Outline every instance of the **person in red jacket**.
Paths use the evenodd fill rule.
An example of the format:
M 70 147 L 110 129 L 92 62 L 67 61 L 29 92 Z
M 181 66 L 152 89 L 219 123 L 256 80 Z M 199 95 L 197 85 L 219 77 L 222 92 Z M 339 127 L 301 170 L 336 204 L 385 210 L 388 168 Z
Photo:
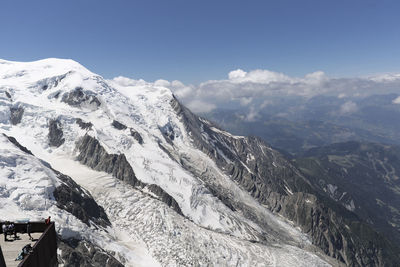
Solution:
M 50 225 L 51 221 L 50 219 L 51 217 L 50 215 L 45 221 L 46 226 L 47 225 Z

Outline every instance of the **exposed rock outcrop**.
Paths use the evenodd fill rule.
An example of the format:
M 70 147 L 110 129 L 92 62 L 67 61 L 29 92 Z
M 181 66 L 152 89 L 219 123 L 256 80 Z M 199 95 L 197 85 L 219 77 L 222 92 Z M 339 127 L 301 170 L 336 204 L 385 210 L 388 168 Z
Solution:
M 162 189 L 156 185 L 148 185 L 138 180 L 131 166 L 127 160 L 124 154 L 108 154 L 106 150 L 101 145 L 98 140 L 88 135 L 86 135 L 78 141 L 76 146 L 79 153 L 77 159 L 82 163 L 96 170 L 106 172 L 111 174 L 118 179 L 122 180 L 128 184 L 141 189 L 147 186 L 148 190 L 156 195 L 158 199 L 162 201 L 177 212 L 182 215 L 181 209 L 175 199 Z
M 10 118 L 11 124 L 15 125 L 21 122 L 24 111 L 23 107 L 19 106 L 17 107 L 11 107 L 10 110 Z
M 5 90 L 5 95 L 10 99 L 12 99 L 12 97 L 10 93 L 6 91 Z
M 62 145 L 65 141 L 65 140 L 63 137 L 63 133 L 62 129 L 61 124 L 58 120 L 50 120 L 49 123 L 49 132 L 48 136 L 49 140 L 49 145 L 51 146 L 58 147 Z
M 146 186 L 146 188 L 151 192 L 155 194 L 158 198 L 160 200 L 167 204 L 167 205 L 175 210 L 178 214 L 183 215 L 183 214 L 178 204 L 174 198 L 167 193 L 159 186 L 155 184 L 151 184 Z
M 127 126 L 115 120 L 113 120 L 112 125 L 113 127 L 119 130 L 123 130 L 127 129 Z
M 86 130 L 90 130 L 92 127 L 94 125 L 90 122 L 84 122 L 82 119 L 78 118 L 77 117 L 76 122 L 79 126 L 82 129 Z
M 82 87 L 76 87 L 75 89 L 70 92 L 64 94 L 62 97 L 61 101 L 66 103 L 71 106 L 75 107 L 88 108 L 94 110 L 98 108 L 101 104 L 101 103 L 94 93 L 90 91 L 84 91 Z
M 48 78 L 43 79 L 37 82 L 34 86 L 38 88 L 43 91 L 53 88 L 58 86 L 60 82 L 64 79 L 70 74 L 73 72 L 67 72 L 67 73 L 60 75 Z
M 33 155 L 32 152 L 25 147 L 20 144 L 15 138 L 11 136 L 7 136 L 7 135 L 3 133 L 3 136 L 7 137 L 8 140 L 16 146 L 22 151 L 28 154 Z
M 173 145 L 173 142 L 175 138 L 175 133 L 173 128 L 170 123 L 168 123 L 162 127 L 159 127 L 160 131 L 165 139 L 169 144 Z
M 145 185 L 137 179 L 134 172 L 132 168 L 128 162 L 124 154 L 108 154 L 106 150 L 102 147 L 98 140 L 94 138 L 89 135 L 86 135 L 78 141 L 77 146 L 78 151 L 80 152 L 77 158 L 81 163 L 86 165 L 94 169 L 99 171 L 103 171 L 111 174 L 115 177 L 133 186 L 138 186 L 142 187 Z
M 109 220 L 103 208 L 97 204 L 89 193 L 85 191 L 68 176 L 61 173 L 57 171 L 53 170 L 56 174 L 59 179 L 64 183 L 56 188 L 53 193 L 55 199 L 56 199 L 58 207 L 65 210 L 69 212 L 78 218 L 83 222 L 90 226 L 90 221 L 92 221 L 96 224 L 101 226 L 106 227 L 111 225 Z
M 143 140 L 141 135 L 136 131 L 134 129 L 130 128 L 130 133 L 133 138 L 140 144 L 142 145 L 143 144 Z
M 64 266 L 78 267 L 81 266 L 106 267 L 123 267 L 124 265 L 113 257 L 112 255 L 101 248 L 85 240 L 69 239 L 65 240 L 58 240 L 58 247 L 61 252 L 58 256 L 58 262 Z

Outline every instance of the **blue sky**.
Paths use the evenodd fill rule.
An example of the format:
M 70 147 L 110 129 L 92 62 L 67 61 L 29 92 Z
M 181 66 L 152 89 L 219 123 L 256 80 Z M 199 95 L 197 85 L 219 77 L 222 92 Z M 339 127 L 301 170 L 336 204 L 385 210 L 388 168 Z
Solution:
M 265 69 L 284 73 L 293 76 L 300 76 L 320 69 L 331 76 L 357 76 L 388 72 L 400 72 L 400 1 L 352 1 L 348 0 L 288 1 L 283 0 L 269 1 L 217 1 L 163 0 L 123 1 L 119 0 L 107 1 L 82 0 L 56 1 L 30 1 L 9 0 L 0 2 L 0 59 L 27 61 L 50 57 L 72 58 L 93 71 L 108 78 L 120 75 L 152 81 L 158 79 L 177 80 L 195 84 L 206 80 L 226 78 L 229 71 L 239 68 L 246 70 Z

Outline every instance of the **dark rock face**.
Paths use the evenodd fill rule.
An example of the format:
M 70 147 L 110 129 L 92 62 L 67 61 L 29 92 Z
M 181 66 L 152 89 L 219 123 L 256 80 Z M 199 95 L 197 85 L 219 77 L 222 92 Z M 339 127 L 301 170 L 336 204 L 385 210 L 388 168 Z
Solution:
M 155 185 L 147 185 L 137 179 L 132 168 L 126 158 L 124 154 L 108 154 L 104 148 L 100 145 L 99 141 L 89 135 L 85 135 L 77 144 L 77 148 L 80 153 L 77 158 L 81 163 L 99 171 L 104 171 L 111 174 L 118 179 L 119 179 L 134 187 L 143 188 L 147 186 L 149 190 L 159 197 L 157 198 L 164 202 L 178 213 L 182 215 L 181 209 L 175 199 L 167 193 L 161 188 Z
M 49 142 L 50 146 L 58 147 L 62 145 L 65 141 L 65 140 L 63 137 L 63 132 L 61 127 L 61 123 L 57 120 L 50 120 L 49 123 L 49 135 L 48 133 Z
M 25 110 L 21 107 L 11 107 L 10 110 L 10 118 L 11 124 L 15 125 L 21 122 L 24 111 Z
M 89 221 L 93 221 L 95 224 L 100 225 L 104 227 L 110 226 L 111 224 L 103 208 L 97 204 L 89 193 L 85 191 L 68 176 L 61 173 L 57 171 L 53 170 L 56 174 L 59 179 L 64 183 L 56 188 L 53 193 L 55 199 L 56 199 L 58 207 L 65 210 L 69 212 L 78 218 L 83 222 L 90 226 Z
M 128 127 L 123 124 L 115 120 L 113 120 L 112 125 L 113 127 L 119 130 L 123 130 L 128 129 L 126 128 Z
M 57 90 L 59 91 L 56 91 L 52 93 L 51 93 L 47 96 L 49 100 L 50 99 L 58 99 L 61 94 L 61 90 Z
M 175 210 L 178 214 L 183 215 L 183 214 L 176 200 L 167 193 L 160 187 L 159 186 L 154 184 L 151 184 L 146 186 L 146 188 L 151 192 L 158 196 L 160 200 L 167 204 L 167 205 Z
M 76 87 L 73 91 L 64 94 L 61 100 L 61 101 L 66 103 L 71 106 L 76 107 L 90 107 L 94 109 L 98 108 L 101 104 L 101 103 L 96 96 L 92 92 L 88 91 L 83 91 L 83 87 Z
M 89 130 L 92 128 L 93 124 L 90 122 L 84 122 L 82 119 L 78 118 L 77 117 L 76 122 L 80 127 L 80 128 L 85 130 Z
M 75 267 L 85 266 L 102 267 L 123 267 L 124 265 L 114 258 L 112 255 L 101 248 L 85 240 L 68 239 L 66 240 L 58 240 L 58 247 L 61 251 L 61 253 L 58 257 L 58 262 L 64 266 Z
M 165 139 L 169 144 L 173 145 L 173 142 L 175 138 L 175 133 L 172 126 L 168 123 L 162 127 L 159 128 L 162 134 Z
M 272 149 L 259 139 L 254 137 L 235 137 L 223 132 L 211 123 L 195 115 L 173 98 L 171 105 L 184 124 L 187 132 L 191 134 L 195 146 L 209 156 L 221 170 L 262 204 L 266 206 L 272 211 L 280 214 L 297 224 L 305 232 L 309 234 L 314 244 L 322 249 L 326 254 L 335 258 L 350 266 L 396 266 L 400 261 L 400 249 L 395 246 L 352 213 L 336 202 L 320 194 L 319 190 L 295 167 L 278 152 Z M 248 218 L 262 226 L 262 222 L 255 218 L 248 207 L 244 207 L 224 192 L 223 188 L 217 187 L 208 180 L 204 180 L 212 193 L 222 200 L 229 208 L 241 211 Z M 181 158 L 180 163 L 186 168 L 185 159 Z M 188 171 L 194 171 L 188 167 Z
M 28 154 L 33 155 L 32 152 L 25 147 L 20 144 L 15 138 L 11 136 L 7 136 L 7 135 L 3 133 L 3 136 L 7 137 L 9 141 L 19 148 L 22 151 Z
M 302 228 L 302 230 L 310 235 L 312 242 L 323 250 L 326 254 L 335 258 L 343 262 L 348 266 L 396 266 L 400 259 L 399 254 L 400 250 L 383 236 L 374 230 L 367 224 L 362 221 L 353 213 L 329 199 L 317 194 L 306 194 L 298 192 L 288 197 L 280 197 L 279 202 L 281 209 L 279 213 L 290 219 Z
M 144 184 L 137 179 L 132 168 L 126 159 L 125 154 L 108 154 L 104 148 L 100 144 L 96 139 L 86 134 L 77 144 L 77 148 L 80 153 L 77 158 L 81 163 L 86 165 L 96 170 L 100 171 L 104 171 L 111 174 L 115 177 L 133 186 L 139 186 L 143 187 Z
M 130 129 L 130 133 L 133 138 L 140 144 L 142 145 L 143 144 L 143 140 L 141 136 L 138 132 L 131 128 Z
M 43 79 L 37 82 L 35 86 L 39 88 L 42 92 L 43 91 L 47 90 L 51 88 L 57 87 L 60 82 L 68 76 L 68 75 L 73 72 L 68 72 L 66 73 L 61 75 Z

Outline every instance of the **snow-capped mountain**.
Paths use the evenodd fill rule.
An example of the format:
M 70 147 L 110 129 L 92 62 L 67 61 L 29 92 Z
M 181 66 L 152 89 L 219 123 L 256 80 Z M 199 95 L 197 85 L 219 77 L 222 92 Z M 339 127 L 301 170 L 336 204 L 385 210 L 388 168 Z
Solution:
M 141 81 L 127 85 L 117 79 L 106 80 L 71 60 L 48 59 L 27 63 L 0 60 L 0 217 L 11 220 L 28 218 L 32 220 L 53 216 L 61 240 L 59 254 L 61 262 L 69 263 L 71 250 L 77 250 L 81 261 L 92 265 L 101 264 L 99 258 L 106 259 L 108 266 L 119 266 L 118 261 L 126 266 L 326 266 L 335 265 L 392 264 L 392 251 L 386 251 L 386 243 L 364 244 L 368 237 L 352 236 L 353 227 L 358 221 L 342 214 L 339 205 L 320 199 L 307 179 L 289 162 L 259 139 L 231 135 L 192 113 L 180 104 L 169 89 Z M 88 244 L 105 258 L 85 254 Z M 72 245 L 73 240 L 87 245 Z M 370 256 L 371 248 L 377 252 Z

